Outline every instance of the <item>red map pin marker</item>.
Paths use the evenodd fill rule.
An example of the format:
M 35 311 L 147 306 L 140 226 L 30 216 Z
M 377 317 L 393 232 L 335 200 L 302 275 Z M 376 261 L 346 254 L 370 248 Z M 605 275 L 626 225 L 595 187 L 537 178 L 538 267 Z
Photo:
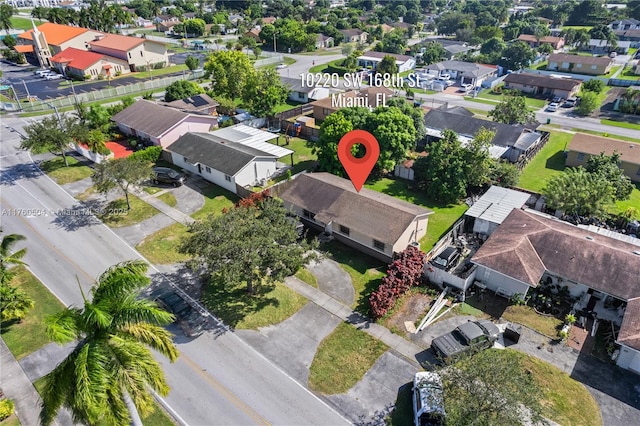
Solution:
M 380 149 L 377 139 L 369 132 L 362 130 L 354 130 L 345 134 L 341 139 L 338 145 L 337 151 L 339 159 L 357 192 L 359 193 L 377 161 L 380 153 Z M 365 149 L 365 154 L 362 158 L 357 158 L 352 154 L 351 149 L 355 144 L 361 144 Z

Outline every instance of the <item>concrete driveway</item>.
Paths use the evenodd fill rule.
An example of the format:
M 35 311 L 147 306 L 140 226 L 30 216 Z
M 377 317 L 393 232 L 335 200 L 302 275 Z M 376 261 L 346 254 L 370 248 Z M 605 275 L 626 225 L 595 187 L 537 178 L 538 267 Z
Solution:
M 317 279 L 319 289 L 325 293 L 339 300 L 349 307 L 353 304 L 355 297 L 355 293 L 350 276 L 339 264 L 332 260 L 327 258 L 323 258 L 317 261 L 313 261 L 306 267 Z
M 335 329 L 341 320 L 314 303 L 308 303 L 298 312 L 286 320 L 276 325 L 263 328 L 257 331 L 245 330 L 236 330 L 235 333 L 261 353 L 298 381 L 306 385 L 308 381 L 310 367 L 320 342 Z

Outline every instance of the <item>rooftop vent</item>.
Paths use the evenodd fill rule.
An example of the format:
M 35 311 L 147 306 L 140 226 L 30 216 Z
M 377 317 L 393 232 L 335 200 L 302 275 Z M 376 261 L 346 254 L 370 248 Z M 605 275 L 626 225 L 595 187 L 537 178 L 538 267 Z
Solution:
M 640 251 L 636 250 L 637 251 L 633 251 L 632 253 L 638 256 L 640 256 Z
M 588 240 L 593 240 L 594 238 L 590 236 L 589 236 L 584 237 Z

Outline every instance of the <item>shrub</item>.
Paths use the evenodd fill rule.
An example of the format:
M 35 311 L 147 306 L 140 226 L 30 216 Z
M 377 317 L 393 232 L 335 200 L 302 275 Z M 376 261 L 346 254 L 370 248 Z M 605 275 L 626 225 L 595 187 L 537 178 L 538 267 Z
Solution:
M 135 152 L 128 157 L 133 160 L 145 162 L 150 162 L 154 163 L 158 161 L 161 155 L 162 151 L 162 146 L 150 146 Z
M 380 286 L 370 296 L 369 301 L 371 314 L 376 320 L 386 315 L 393 306 L 398 298 L 412 287 L 420 284 L 424 266 L 424 253 L 415 247 L 409 247 L 395 257 L 397 258 L 388 266 L 387 275 L 382 280 Z
M 162 62 L 158 62 L 160 63 L 157 63 L 153 65 L 153 69 L 160 69 L 164 68 L 165 64 Z
M 104 75 L 100 74 L 97 76 L 97 80 L 104 80 L 105 76 L 104 78 Z
M 13 401 L 9 399 L 5 399 L 0 401 L 0 421 L 1 421 L 7 418 L 13 414 L 15 406 Z
M 586 81 L 582 84 L 582 88 L 584 91 L 588 91 L 597 93 L 601 93 L 605 86 L 604 82 L 601 80 L 596 79 L 593 79 Z
M 122 75 L 122 71 L 116 71 L 115 76 L 118 77 Z
M 567 314 L 565 317 L 565 322 L 570 325 L 572 325 L 576 322 L 576 318 L 575 315 L 571 314 Z

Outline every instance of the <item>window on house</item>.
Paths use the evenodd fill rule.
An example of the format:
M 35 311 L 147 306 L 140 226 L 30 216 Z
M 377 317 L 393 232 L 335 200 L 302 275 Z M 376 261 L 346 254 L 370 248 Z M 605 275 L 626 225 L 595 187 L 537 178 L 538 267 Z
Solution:
M 303 209 L 303 217 L 313 220 L 314 220 L 315 216 L 315 213 L 313 213 L 305 209 Z
M 591 68 L 592 70 L 596 70 L 597 69 L 597 65 L 592 65 Z
M 579 63 L 577 65 L 576 63 L 576 68 L 582 68 L 582 65 L 584 64 Z
M 578 153 L 576 157 L 577 160 L 580 161 L 584 161 L 585 155 L 584 153 Z
M 331 114 L 333 112 L 332 110 L 327 108 L 323 108 L 323 115 L 327 116 Z
M 143 57 L 144 56 L 143 51 L 140 51 L 141 57 Z
M 379 249 L 377 250 L 384 251 L 385 249 L 385 245 L 384 243 L 377 240 L 373 240 L 373 244 L 374 248 Z
M 341 233 L 345 234 L 346 235 L 350 235 L 350 230 L 349 228 L 342 225 L 340 225 L 339 229 Z
M 130 58 L 131 59 L 132 58 L 131 53 L 130 51 L 128 54 L 129 59 Z
M 207 166 L 205 166 L 205 169 L 207 173 L 211 173 L 211 168 Z
M 225 180 L 229 182 L 231 182 L 231 176 L 227 175 L 225 175 Z
M 638 168 L 638 172 L 637 170 L 636 175 L 640 176 L 640 168 Z

